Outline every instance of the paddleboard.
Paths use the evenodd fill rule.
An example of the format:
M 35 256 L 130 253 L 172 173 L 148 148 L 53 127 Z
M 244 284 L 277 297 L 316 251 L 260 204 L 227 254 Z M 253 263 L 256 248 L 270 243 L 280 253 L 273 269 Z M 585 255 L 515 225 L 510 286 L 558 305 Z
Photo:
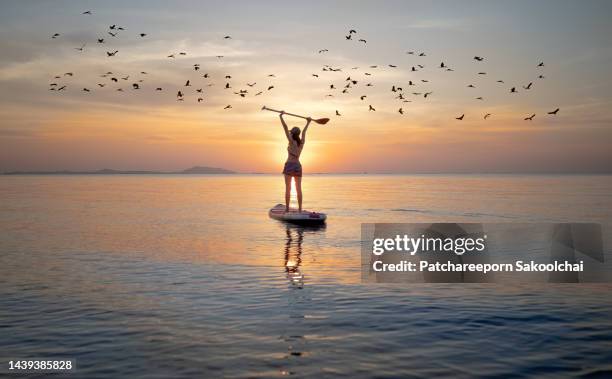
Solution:
M 300 212 L 294 208 L 290 208 L 288 212 L 285 211 L 285 204 L 278 204 L 269 210 L 269 217 L 277 220 L 297 224 L 321 224 L 325 223 L 326 218 L 326 214 L 322 213 L 303 210 Z

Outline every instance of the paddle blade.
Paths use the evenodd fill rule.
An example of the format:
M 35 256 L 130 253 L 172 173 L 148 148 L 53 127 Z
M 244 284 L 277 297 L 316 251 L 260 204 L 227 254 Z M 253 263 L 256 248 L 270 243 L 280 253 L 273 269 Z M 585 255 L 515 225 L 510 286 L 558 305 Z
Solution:
M 330 119 L 328 118 L 319 118 L 321 119 L 312 120 L 315 122 L 319 124 L 322 124 L 323 125 L 329 122 Z

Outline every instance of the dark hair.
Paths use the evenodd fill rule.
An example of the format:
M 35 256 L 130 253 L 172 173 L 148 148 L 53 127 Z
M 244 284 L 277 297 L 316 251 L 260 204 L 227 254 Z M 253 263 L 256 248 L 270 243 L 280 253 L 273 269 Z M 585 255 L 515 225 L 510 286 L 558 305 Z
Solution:
M 301 146 L 302 142 L 301 138 L 300 137 L 300 129 L 298 128 L 293 128 L 291 131 L 291 136 L 293 140 L 297 142 L 298 146 Z

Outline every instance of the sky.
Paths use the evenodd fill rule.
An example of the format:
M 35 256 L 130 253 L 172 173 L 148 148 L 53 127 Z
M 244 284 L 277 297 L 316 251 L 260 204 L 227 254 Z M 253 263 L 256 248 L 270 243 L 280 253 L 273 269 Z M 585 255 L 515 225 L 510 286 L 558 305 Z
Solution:
M 332 118 L 326 126 L 311 125 L 301 159 L 306 173 L 331 172 L 368 173 L 565 173 L 610 173 L 612 169 L 612 40 L 612 1 L 545 1 L 255 1 L 25 1 L 0 3 L 0 172 L 18 170 L 71 170 L 122 169 L 179 170 L 196 165 L 221 167 L 241 172 L 279 173 L 287 156 L 285 138 L 276 113 L 261 111 L 262 105 L 308 116 Z M 108 34 L 110 25 L 125 28 L 114 37 Z M 303 120 L 287 117 L 289 125 L 303 127 Z M 358 81 L 342 94 L 347 78 Z M 62 91 L 51 91 L 51 83 L 67 87 Z M 351 28 L 357 31 L 349 41 L 345 38 Z M 184 101 L 177 101 L 178 90 L 184 93 Z M 325 65 L 342 71 L 322 71 Z M 234 93 L 247 89 L 245 98 Z M 441 61 L 453 71 L 440 68 Z M 561 108 L 555 116 L 546 113 Z M 530 122 L 523 119 L 536 113 Z M 403 88 L 392 93 L 392 86 Z

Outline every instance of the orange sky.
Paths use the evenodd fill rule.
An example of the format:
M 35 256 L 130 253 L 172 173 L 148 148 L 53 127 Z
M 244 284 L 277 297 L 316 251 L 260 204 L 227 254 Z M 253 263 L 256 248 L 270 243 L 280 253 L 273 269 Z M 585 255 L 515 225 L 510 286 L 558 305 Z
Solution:
M 595 1 L 575 10 L 572 3 L 555 3 L 553 16 L 543 4 L 527 15 L 522 3 L 466 3 L 466 9 L 443 13 L 436 4 L 413 8 L 406 2 L 394 3 L 397 7 L 375 7 L 373 2 L 352 10 L 350 25 L 335 22 L 343 7 L 314 2 L 311 10 L 326 10 L 321 18 L 307 22 L 300 17 L 302 5 L 240 2 L 228 4 L 185 3 L 168 10 L 164 3 L 93 3 L 93 16 L 81 16 L 83 5 L 71 2 L 3 5 L 0 68 L 1 103 L 0 118 L 0 170 L 94 170 L 99 168 L 177 170 L 197 165 L 222 167 L 242 172 L 279 172 L 286 157 L 286 143 L 276 114 L 259 110 L 263 105 L 312 116 L 333 118 L 327 126 L 312 125 L 302 160 L 307 172 L 609 172 L 612 156 L 610 83 L 605 69 L 611 61 L 609 40 L 600 36 L 611 28 L 600 13 L 610 7 Z M 350 28 L 358 29 L 355 39 L 364 37 L 368 44 L 344 39 Z M 127 28 L 115 38 L 107 34 L 111 23 Z M 100 76 L 110 70 L 117 77 L 130 76 L 115 83 Z M 405 103 L 390 91 L 392 86 L 402 86 Z M 64 92 L 49 91 L 49 82 L 68 86 Z M 359 82 L 342 94 L 348 76 Z M 341 72 L 322 72 L 324 65 L 341 68 Z M 244 99 L 233 93 L 242 88 L 250 91 Z M 184 102 L 175 101 L 178 89 L 186 93 Z M 451 72 L 438 68 L 441 61 L 455 70 Z M 288 119 L 291 125 L 302 126 L 302 119 Z M 487 22 L 473 15 L 476 10 L 487 16 Z M 409 55 L 406 51 L 425 52 L 427 56 Z M 556 116 L 546 114 L 557 107 L 562 109 Z M 108 51 L 119 50 L 116 57 L 106 57 Z M 413 93 L 433 92 L 427 99 Z M 483 63 L 474 60 L 473 55 L 485 56 Z M 131 83 L 140 83 L 141 89 L 132 91 Z M 519 88 L 519 94 L 508 93 L 511 86 Z M 530 82 L 534 83 L 531 90 L 521 88 Z M 534 121 L 522 120 L 535 112 Z M 84 52 L 74 50 L 86 42 Z M 465 113 L 463 122 L 454 118 Z M 222 89 L 229 81 L 231 90 Z

